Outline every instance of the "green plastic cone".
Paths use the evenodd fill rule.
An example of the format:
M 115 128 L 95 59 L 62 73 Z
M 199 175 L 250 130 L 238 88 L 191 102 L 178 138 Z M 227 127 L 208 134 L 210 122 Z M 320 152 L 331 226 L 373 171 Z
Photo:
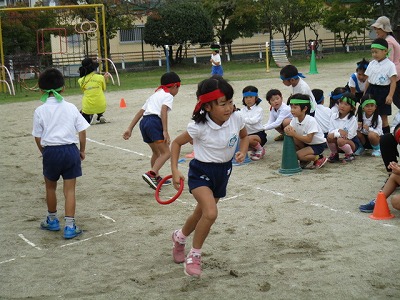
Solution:
M 310 70 L 308 74 L 318 74 L 318 72 L 316 62 L 316 56 L 314 48 L 312 51 L 310 65 Z
M 302 170 L 299 165 L 298 161 L 294 142 L 293 137 L 284 134 L 283 148 L 282 153 L 282 157 L 281 168 L 279 169 L 279 173 L 288 175 L 297 173 L 302 171 Z

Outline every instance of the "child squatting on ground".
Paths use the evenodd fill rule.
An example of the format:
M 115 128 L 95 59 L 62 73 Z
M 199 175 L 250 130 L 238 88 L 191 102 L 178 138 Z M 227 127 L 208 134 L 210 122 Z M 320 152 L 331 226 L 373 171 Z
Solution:
M 326 163 L 327 158 L 322 155 L 326 144 L 326 140 L 322 131 L 315 118 L 309 115 L 311 103 L 308 95 L 296 94 L 289 97 L 289 101 L 293 118 L 291 121 L 289 126 L 285 127 L 285 133 L 289 136 L 293 137 L 296 149 L 296 154 L 302 168 L 307 168 L 311 161 L 313 163 L 310 169 L 319 169 Z
M 240 113 L 234 112 L 233 97 L 233 88 L 228 82 L 221 78 L 211 78 L 203 81 L 198 85 L 198 101 L 193 112 L 192 121 L 187 125 L 187 130 L 177 137 L 171 144 L 171 167 L 174 187 L 179 190 L 180 182 L 184 177 L 178 167 L 178 163 L 181 147 L 192 141 L 195 157 L 189 164 L 188 181 L 189 190 L 197 202 L 196 206 L 193 212 L 187 219 L 182 228 L 174 231 L 172 235 L 173 245 L 173 259 L 175 263 L 184 263 L 184 271 L 186 275 L 199 277 L 202 271 L 201 264 L 202 247 L 218 214 L 217 204 L 220 198 L 226 196 L 227 185 L 232 171 L 232 157 L 239 163 L 244 162 L 248 149 L 248 137 L 244 121 Z M 194 231 L 192 247 L 185 259 L 185 247 L 186 239 Z M 239 151 L 235 153 L 237 144 L 240 140 Z
M 270 108 L 270 113 L 269 118 L 267 122 L 264 126 L 264 130 L 266 131 L 274 129 L 280 134 L 274 138 L 275 141 L 283 141 L 284 137 L 283 133 L 285 127 L 289 125 L 290 122 L 293 117 L 291 113 L 290 107 L 285 103 L 283 103 L 282 93 L 276 89 L 271 89 L 266 93 L 266 98 L 271 107 Z
M 83 116 L 89 124 L 93 124 L 95 120 L 99 123 L 104 123 L 107 121 L 103 115 L 106 109 L 107 104 L 104 92 L 106 89 L 105 74 L 104 76 L 96 73 L 97 68 L 99 67 L 99 63 L 91 58 L 86 58 L 82 60 L 82 65 L 79 69 L 80 78 L 78 79 L 78 83 L 83 91 L 82 106 L 81 112 Z M 97 118 L 95 118 L 94 114 L 97 114 Z
M 170 137 L 168 131 L 168 113 L 172 108 L 174 96 L 178 95 L 181 80 L 177 74 L 173 72 L 169 72 L 162 75 L 161 80 L 161 85 L 156 89 L 154 94 L 148 98 L 143 106 L 136 114 L 127 129 L 123 134 L 123 138 L 127 140 L 131 137 L 133 129 L 140 120 L 140 129 L 142 136 L 144 142 L 148 144 L 152 151 L 151 163 L 151 169 L 142 175 L 142 178 L 148 183 L 151 188 L 156 189 L 158 184 L 163 179 L 158 173 L 165 163 L 170 157 L 170 151 L 169 147 L 170 141 Z M 170 181 L 165 181 L 165 185 L 170 184 Z
M 366 149 L 372 149 L 371 155 L 377 157 L 381 157 L 380 144 L 380 136 L 383 135 L 382 126 L 382 122 L 381 118 L 378 113 L 377 108 L 376 102 L 371 95 L 367 93 L 361 99 L 361 103 L 358 109 L 357 117 L 358 119 L 358 123 L 357 136 L 360 142 L 360 146 L 354 154 L 358 156 L 363 154 Z
M 65 225 L 63 234 L 65 239 L 71 239 L 81 234 L 82 230 L 75 225 L 75 212 L 76 200 L 75 196 L 76 178 L 82 176 L 81 161 L 85 159 L 86 136 L 86 129 L 90 126 L 78 110 L 76 106 L 64 100 L 61 94 L 64 89 L 64 78 L 60 71 L 56 69 L 48 69 L 39 75 L 38 86 L 42 93 L 41 101 L 44 103 L 35 110 L 33 120 L 33 129 L 32 134 L 39 149 L 42 154 L 43 164 L 43 172 L 46 190 L 46 198 L 48 213 L 47 217 L 40 225 L 41 229 L 52 231 L 59 231 L 60 227 L 57 215 L 57 199 L 56 194 L 57 182 L 61 175 L 63 178 L 63 190 L 65 198 Z M 76 133 L 79 132 L 79 141 Z M 76 144 L 79 142 L 79 150 Z
M 338 150 L 342 150 L 346 154 L 341 162 L 350 162 L 355 159 L 354 152 L 359 148 L 359 141 L 357 137 L 357 130 L 358 126 L 355 114 L 356 104 L 354 95 L 346 91 L 339 100 L 337 113 L 332 113 L 327 140 L 328 146 L 331 152 L 328 161 L 331 163 L 340 162 Z
M 265 154 L 265 150 L 264 146 L 267 141 L 267 136 L 263 127 L 263 120 L 264 112 L 263 108 L 259 105 L 262 100 L 258 96 L 258 89 L 254 86 L 246 86 L 242 92 L 243 96 L 242 103 L 244 106 L 240 111 L 244 120 L 247 132 L 249 136 L 249 142 L 250 158 L 255 161 L 259 160 L 263 158 Z

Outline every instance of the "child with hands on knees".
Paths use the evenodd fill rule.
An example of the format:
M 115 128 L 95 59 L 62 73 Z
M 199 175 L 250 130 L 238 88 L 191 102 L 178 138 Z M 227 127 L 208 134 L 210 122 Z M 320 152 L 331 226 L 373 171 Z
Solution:
M 258 89 L 253 86 L 247 86 L 242 90 L 243 98 L 242 102 L 244 106 L 240 111 L 244 120 L 246 128 L 249 138 L 249 150 L 251 150 L 250 157 L 253 160 L 258 160 L 264 157 L 265 153 L 264 145 L 266 144 L 267 140 L 267 136 L 263 127 L 263 116 L 264 112 L 262 107 L 258 105 L 263 101 L 258 97 Z
M 319 169 L 326 163 L 327 158 L 323 156 L 326 140 L 322 131 L 315 118 L 309 115 L 311 105 L 310 100 L 308 95 L 296 94 L 289 97 L 289 101 L 293 118 L 291 121 L 289 126 L 285 127 L 285 133 L 289 136 L 293 137 L 296 149 L 297 157 L 300 161 L 301 168 L 305 168 L 312 162 L 311 169 Z
M 358 109 L 358 125 L 357 136 L 360 141 L 360 145 L 354 155 L 362 155 L 365 149 L 373 149 L 371 155 L 377 157 L 381 157 L 380 146 L 380 137 L 383 133 L 382 128 L 382 122 L 381 118 L 378 113 L 377 108 L 376 102 L 370 94 L 365 94 L 361 99 L 361 103 Z
M 244 161 L 248 150 L 248 136 L 241 113 L 234 112 L 233 97 L 233 88 L 227 81 L 221 78 L 211 78 L 203 81 L 199 84 L 197 93 L 198 101 L 193 112 L 192 121 L 187 125 L 187 130 L 174 139 L 171 145 L 171 168 L 174 187 L 179 190 L 180 182 L 184 177 L 178 167 L 178 163 L 181 147 L 192 141 L 195 155 L 194 159 L 189 162 L 188 183 L 189 190 L 197 202 L 196 206 L 193 212 L 187 219 L 182 228 L 174 231 L 172 235 L 173 245 L 173 259 L 175 263 L 184 263 L 184 271 L 186 275 L 197 277 L 201 276 L 201 259 L 202 247 L 218 214 L 217 204 L 220 198 L 226 196 L 227 185 L 232 171 L 232 156 L 240 163 Z M 185 247 L 186 239 L 194 231 L 192 247 L 185 258 Z M 236 145 L 240 141 L 240 151 L 236 152 Z
M 290 122 L 293 117 L 291 113 L 290 107 L 285 103 L 283 101 L 282 94 L 279 90 L 275 89 L 271 89 L 266 93 L 266 98 L 270 105 L 271 106 L 270 110 L 270 114 L 269 118 L 267 122 L 264 126 L 265 131 L 274 129 L 279 132 L 279 135 L 273 140 L 278 141 L 282 141 L 284 138 L 283 133 L 285 127 L 289 125 Z
M 355 116 L 356 105 L 355 96 L 347 91 L 339 100 L 338 109 L 337 113 L 332 114 L 330 122 L 330 127 L 327 139 L 328 146 L 331 152 L 328 161 L 332 163 L 339 162 L 339 155 L 338 151 L 341 150 L 346 154 L 342 162 L 350 162 L 355 159 L 354 152 L 359 148 L 359 141 L 357 137 L 357 130 L 358 126 L 356 117 Z

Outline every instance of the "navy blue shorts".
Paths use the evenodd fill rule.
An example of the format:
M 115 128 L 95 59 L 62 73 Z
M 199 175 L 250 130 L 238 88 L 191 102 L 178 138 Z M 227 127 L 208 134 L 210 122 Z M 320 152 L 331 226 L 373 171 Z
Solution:
M 48 179 L 52 181 L 58 181 L 61 175 L 64 180 L 73 179 L 83 175 L 82 174 L 80 152 L 75 144 L 69 144 L 71 145 L 52 146 L 48 146 L 44 147 L 42 155 L 43 157 L 43 175 Z
M 260 131 L 255 133 L 249 134 L 249 136 L 254 135 L 256 135 L 260 137 L 261 141 L 260 145 L 263 146 L 267 143 L 267 135 L 265 131 Z
M 312 145 L 307 145 L 313 149 L 314 155 L 318 155 L 322 154 L 324 150 L 327 143 L 326 142 L 324 143 Z
M 392 114 L 391 105 L 385 104 L 387 95 L 389 94 L 390 89 L 390 85 L 384 86 L 382 86 L 370 84 L 366 92 L 372 94 L 374 100 L 376 101 L 377 105 L 378 114 L 381 115 L 390 115 Z
M 232 163 L 231 161 L 224 163 L 205 163 L 195 159 L 191 160 L 189 165 L 188 180 L 189 191 L 191 192 L 194 189 L 203 186 L 209 187 L 212 191 L 215 198 L 221 198 L 226 196 L 226 190 L 229 178 L 231 174 L 232 170 Z
M 164 139 L 162 123 L 161 118 L 156 115 L 146 115 L 148 116 L 144 116 L 140 122 L 140 129 L 143 139 L 144 143 L 152 143 L 158 141 L 163 141 Z

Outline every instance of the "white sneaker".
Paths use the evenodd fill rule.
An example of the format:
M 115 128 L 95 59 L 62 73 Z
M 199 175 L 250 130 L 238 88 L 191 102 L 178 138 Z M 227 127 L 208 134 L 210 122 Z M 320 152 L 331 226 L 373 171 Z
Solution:
M 102 116 L 99 118 L 99 122 L 102 123 L 106 123 L 106 120 L 104 116 Z
M 380 157 L 381 155 L 381 151 L 379 150 L 373 150 L 371 154 L 372 156 L 376 157 Z

